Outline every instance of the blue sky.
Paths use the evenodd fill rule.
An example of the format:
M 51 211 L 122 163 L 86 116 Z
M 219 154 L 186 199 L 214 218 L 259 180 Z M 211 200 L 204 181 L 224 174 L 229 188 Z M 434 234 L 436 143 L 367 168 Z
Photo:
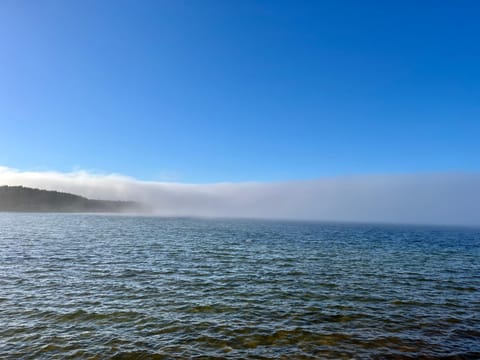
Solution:
M 459 171 L 474 172 L 480 171 L 480 4 L 476 1 L 173 1 L 5 1 L 0 2 L 0 165 L 25 170 L 69 171 L 79 169 L 108 173 L 119 173 L 146 180 L 171 180 L 197 183 L 227 181 L 279 181 L 351 174 L 441 172 Z

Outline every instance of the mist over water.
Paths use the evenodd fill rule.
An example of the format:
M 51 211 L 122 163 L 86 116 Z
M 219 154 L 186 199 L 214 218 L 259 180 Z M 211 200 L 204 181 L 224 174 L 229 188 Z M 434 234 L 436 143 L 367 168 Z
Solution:
M 52 172 L 28 172 L 0 167 L 0 185 L 21 185 L 68 192 L 94 199 L 138 201 L 146 205 L 152 214 L 167 216 L 193 216 L 258 218 L 400 223 L 468 225 L 480 225 L 480 174 L 472 173 L 417 174 L 403 174 L 327 177 L 314 180 L 262 183 L 255 182 L 235 183 L 191 184 L 143 181 L 119 175 L 98 175 L 85 172 L 64 173 Z
M 480 355 L 480 231 L 465 228 L 346 225 L 304 222 L 188 219 L 171 218 L 60 214 L 4 214 L 0 215 L 0 357 L 31 359 L 98 358 L 138 359 L 243 358 L 281 359 L 301 358 L 390 359 L 423 358 L 477 359 Z

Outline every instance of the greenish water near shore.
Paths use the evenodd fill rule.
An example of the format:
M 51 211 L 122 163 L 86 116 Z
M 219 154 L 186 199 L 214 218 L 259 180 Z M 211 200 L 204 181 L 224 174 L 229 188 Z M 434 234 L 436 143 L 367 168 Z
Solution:
M 248 358 L 332 358 L 359 359 L 446 358 L 480 359 L 480 230 L 473 229 L 233 220 L 216 220 L 64 214 L 20 214 L 0 213 L 0 357 L 34 359 L 91 358 L 95 359 Z

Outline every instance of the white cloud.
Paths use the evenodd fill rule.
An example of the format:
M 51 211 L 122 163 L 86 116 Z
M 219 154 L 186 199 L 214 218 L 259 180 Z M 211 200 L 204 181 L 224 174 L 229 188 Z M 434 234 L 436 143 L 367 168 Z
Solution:
M 69 173 L 20 171 L 12 168 L 0 167 L 0 185 L 20 185 L 69 192 L 96 199 L 133 200 L 149 204 L 157 215 L 281 218 L 318 220 L 415 223 L 480 225 L 480 174 L 469 173 L 382 175 L 371 175 L 329 178 L 295 182 L 187 184 L 167 182 L 147 182 L 116 174 L 106 175 L 77 171 Z

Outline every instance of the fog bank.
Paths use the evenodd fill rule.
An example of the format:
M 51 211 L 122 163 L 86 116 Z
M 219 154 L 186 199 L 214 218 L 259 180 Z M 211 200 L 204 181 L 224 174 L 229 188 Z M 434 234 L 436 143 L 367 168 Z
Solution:
M 169 216 L 201 216 L 224 217 L 275 218 L 334 221 L 413 223 L 456 225 L 480 225 L 480 174 L 474 173 L 406 174 L 349 176 L 345 177 L 330 177 L 301 181 L 260 183 L 254 182 L 232 183 L 192 184 L 142 181 L 129 177 L 114 174 L 110 175 L 95 174 L 83 171 L 67 173 L 22 171 L 0 166 L 0 185 L 16 185 L 68 192 L 94 199 L 138 201 L 147 204 L 154 214 Z

